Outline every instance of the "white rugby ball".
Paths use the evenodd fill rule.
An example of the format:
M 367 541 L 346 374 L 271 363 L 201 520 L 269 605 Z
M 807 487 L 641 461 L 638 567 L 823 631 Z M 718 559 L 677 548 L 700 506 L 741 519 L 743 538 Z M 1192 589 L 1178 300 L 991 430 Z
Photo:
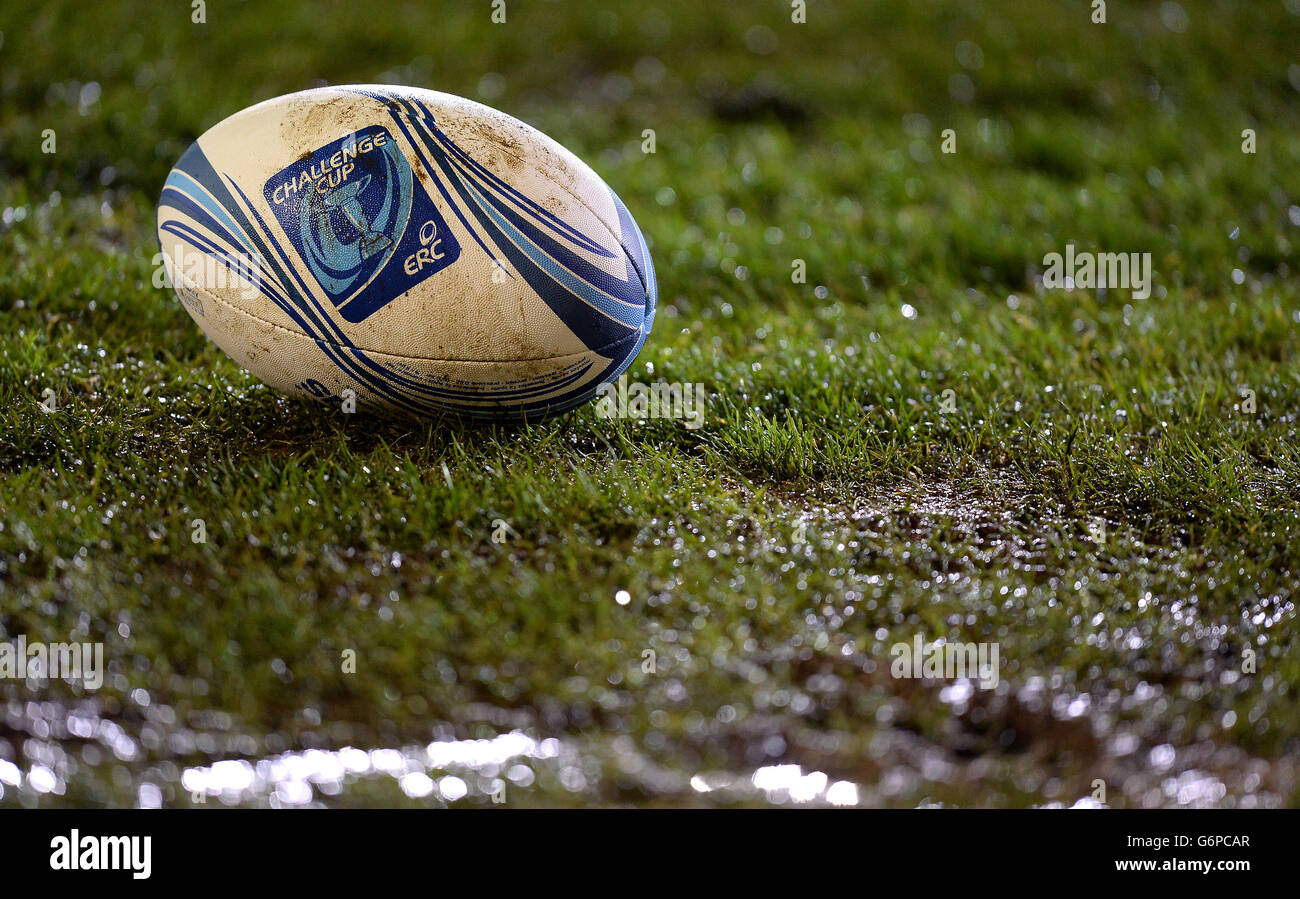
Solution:
M 530 420 L 565 411 L 589 400 L 601 384 L 617 379 L 643 345 L 654 318 L 658 290 L 645 240 L 622 202 L 588 166 L 545 134 L 505 114 L 458 96 L 408 87 L 358 85 L 308 90 L 259 103 L 216 124 L 192 145 L 169 174 L 158 207 L 158 234 L 167 275 L 186 309 L 214 342 L 262 381 L 289 394 L 337 402 L 354 396 L 359 406 L 425 416 L 449 413 L 485 420 Z

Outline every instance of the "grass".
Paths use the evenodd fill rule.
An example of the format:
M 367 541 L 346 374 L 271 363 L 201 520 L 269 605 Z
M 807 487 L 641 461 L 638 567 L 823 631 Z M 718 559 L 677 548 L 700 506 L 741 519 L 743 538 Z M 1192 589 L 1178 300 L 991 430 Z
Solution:
M 0 761 L 1 805 L 193 804 L 204 789 L 245 804 L 302 802 L 292 764 L 322 768 L 310 800 L 329 805 L 412 804 L 594 805 L 771 804 L 842 780 L 862 805 L 1072 805 L 1106 780 L 1108 805 L 1297 805 L 1300 650 L 1295 631 L 1300 499 L 1297 244 L 1300 239 L 1299 17 L 1277 3 L 1112 4 L 1107 25 L 1091 25 L 1087 4 L 809 3 L 808 24 L 791 25 L 786 6 L 511 4 L 506 25 L 492 25 L 487 5 L 438 11 L 396 3 L 387 14 L 331 2 L 312 12 L 210 4 L 205 26 L 187 13 L 15 2 L 0 18 L 0 637 L 104 642 L 109 675 L 101 690 L 0 680 Z M 704 383 L 710 399 L 705 427 L 599 420 L 590 407 L 541 426 L 494 429 L 344 416 L 275 395 L 210 345 L 168 291 L 153 287 L 154 203 L 169 166 L 204 128 L 250 103 L 316 83 L 409 82 L 481 99 L 535 124 L 589 160 L 623 198 L 645 231 L 660 274 L 661 316 L 630 377 Z M 917 636 L 999 644 L 1002 683 L 993 691 L 890 677 L 890 646 Z M 1034 279 L 1044 255 L 1074 243 L 1079 250 L 1151 252 L 1156 284 L 1147 301 L 1120 290 L 1045 291 Z M 345 746 L 399 750 L 345 776 L 332 768 Z M 246 783 L 219 760 L 250 759 Z M 529 737 L 497 759 L 503 733 Z M 657 153 L 641 153 L 643 129 L 656 129 Z M 957 153 L 939 152 L 945 128 L 956 131 Z M 1257 153 L 1241 152 L 1245 128 L 1257 131 Z M 40 152 L 45 129 L 56 131 L 57 153 Z M 462 754 L 431 762 L 428 743 Z

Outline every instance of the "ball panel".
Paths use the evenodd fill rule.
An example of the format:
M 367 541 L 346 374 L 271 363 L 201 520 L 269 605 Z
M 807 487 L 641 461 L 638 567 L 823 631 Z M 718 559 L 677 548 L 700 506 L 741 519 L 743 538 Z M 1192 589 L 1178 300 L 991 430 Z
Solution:
M 587 401 L 601 385 L 621 374 L 641 347 L 645 335 L 635 333 L 604 349 L 542 359 L 483 362 L 392 355 L 332 344 L 261 319 L 205 290 L 185 287 L 186 309 L 225 353 L 268 385 L 299 398 L 339 401 L 350 389 L 361 407 L 424 416 L 454 414 L 487 420 L 532 420 L 565 411 Z M 201 304 L 201 312 L 195 312 L 194 302 Z

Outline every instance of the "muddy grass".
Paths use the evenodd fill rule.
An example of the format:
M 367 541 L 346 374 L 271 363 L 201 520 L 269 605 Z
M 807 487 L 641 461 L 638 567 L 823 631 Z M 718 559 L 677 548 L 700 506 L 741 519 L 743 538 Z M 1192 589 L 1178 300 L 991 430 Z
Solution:
M 65 685 L 3 684 L 0 762 L 0 804 L 24 806 L 110 800 L 140 805 L 558 804 L 777 805 L 1285 806 L 1297 797 L 1296 757 L 1247 749 L 1236 709 L 1264 709 L 1260 695 L 1276 690 L 1277 680 L 1244 672 L 1230 633 L 1238 624 L 1216 596 L 1196 599 L 1195 586 L 1207 576 L 1193 548 L 1149 546 L 1112 523 L 1073 518 L 1014 479 L 991 475 L 960 483 L 904 482 L 871 492 L 822 487 L 797 497 L 742 491 L 777 513 L 763 526 L 733 520 L 733 541 L 679 548 L 683 560 L 702 553 L 742 554 L 751 577 L 777 577 L 793 564 L 831 576 L 837 595 L 794 605 L 778 620 L 751 619 L 726 652 L 717 647 L 707 659 L 710 681 L 677 672 L 609 706 L 555 705 L 555 697 L 529 696 L 512 708 L 488 702 L 466 703 L 448 720 L 426 722 L 428 740 L 381 746 L 355 738 L 378 730 L 363 708 L 341 706 L 302 714 L 274 732 L 260 732 L 194 695 L 184 695 L 185 713 L 141 690 L 124 692 L 111 678 L 103 696 L 74 699 Z M 891 647 L 919 636 L 925 641 L 998 643 L 1001 652 L 995 686 L 968 678 L 896 678 Z M 648 527 L 632 538 L 631 552 L 649 549 L 665 533 Z M 714 714 L 691 713 L 689 699 L 708 688 Z M 1290 600 L 1274 605 L 1266 625 L 1294 620 Z M 492 674 L 462 671 L 463 682 Z

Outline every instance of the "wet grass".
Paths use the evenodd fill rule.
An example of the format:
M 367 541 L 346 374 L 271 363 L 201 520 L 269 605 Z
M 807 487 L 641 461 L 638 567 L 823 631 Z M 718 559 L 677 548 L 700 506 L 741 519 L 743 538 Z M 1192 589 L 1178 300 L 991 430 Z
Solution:
M 414 6 L 388 18 L 334 3 L 320 17 L 223 6 L 197 27 L 181 9 L 136 34 L 122 10 L 6 3 L 0 25 L 0 637 L 104 642 L 108 676 L 102 689 L 0 680 L 0 804 L 192 804 L 198 794 L 249 804 L 489 804 L 494 790 L 510 804 L 763 804 L 800 799 L 898 805 L 1074 805 L 1106 780 L 1108 805 L 1296 805 L 1300 650 L 1295 631 L 1300 495 L 1297 255 L 1300 227 L 1298 17 L 1271 4 L 1149 4 L 1091 26 L 1081 5 L 812 5 L 808 25 L 792 26 L 784 9 L 512 7 L 504 27 L 476 8 L 437 14 L 436 47 Z M 166 171 L 197 133 L 239 107 L 320 81 L 400 81 L 477 97 L 534 123 L 587 158 L 627 202 L 651 242 L 661 284 L 661 317 L 630 377 L 703 383 L 710 397 L 705 427 L 600 420 L 590 407 L 540 427 L 483 429 L 346 416 L 275 396 L 208 343 L 172 296 L 153 285 L 153 204 Z M 1035 273 L 1070 241 L 1082 250 L 1151 252 L 1156 282 L 1149 300 L 1119 289 L 1044 291 Z M 916 637 L 999 644 L 998 688 L 890 676 L 891 646 Z M 1241 153 L 1241 129 L 1257 129 L 1258 153 Z M 940 153 L 942 129 L 957 131 L 958 153 Z M 642 129 L 656 129 L 657 153 L 641 153 Z M 57 153 L 40 152 L 44 129 L 57 131 Z

